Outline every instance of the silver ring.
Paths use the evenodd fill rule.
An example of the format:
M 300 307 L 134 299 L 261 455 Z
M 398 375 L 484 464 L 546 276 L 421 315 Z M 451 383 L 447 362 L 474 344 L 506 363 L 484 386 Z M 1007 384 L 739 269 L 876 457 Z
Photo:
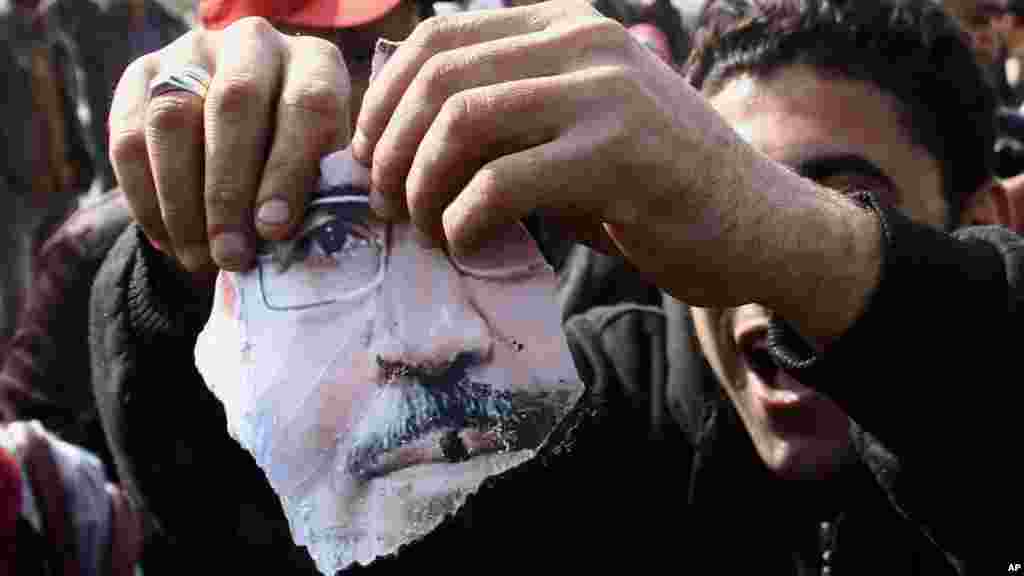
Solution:
M 212 77 L 203 68 L 193 65 L 185 65 L 171 71 L 162 72 L 153 78 L 149 86 L 149 97 L 152 99 L 163 94 L 176 91 L 185 91 L 205 99 Z

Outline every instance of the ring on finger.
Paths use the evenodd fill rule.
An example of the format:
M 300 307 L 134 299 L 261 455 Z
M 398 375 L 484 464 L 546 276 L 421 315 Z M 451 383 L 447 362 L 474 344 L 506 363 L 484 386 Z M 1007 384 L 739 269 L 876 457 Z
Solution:
M 205 99 L 211 80 L 210 74 L 204 69 L 195 65 L 185 65 L 160 73 L 151 80 L 149 87 L 149 98 L 152 99 L 163 94 L 178 91 L 183 91 L 191 93 L 202 99 Z

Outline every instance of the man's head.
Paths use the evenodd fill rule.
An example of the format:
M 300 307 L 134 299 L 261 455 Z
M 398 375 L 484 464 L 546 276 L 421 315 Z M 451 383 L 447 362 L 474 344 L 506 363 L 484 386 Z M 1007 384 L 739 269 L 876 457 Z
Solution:
M 870 191 L 918 221 L 942 230 L 961 223 L 998 220 L 1003 192 L 992 180 L 995 96 L 974 59 L 966 38 L 946 14 L 927 0 L 765 1 L 756 6 L 740 1 L 728 2 L 732 17 L 709 18 L 717 29 L 700 33 L 701 43 L 688 64 L 688 78 L 745 139 L 766 155 L 819 184 L 840 191 Z M 835 469 L 848 441 L 848 418 L 837 405 L 775 365 L 766 349 L 767 334 L 774 318 L 768 309 L 752 304 L 729 310 L 694 309 L 694 319 L 702 350 L 741 416 L 767 466 L 785 478 L 825 478 Z

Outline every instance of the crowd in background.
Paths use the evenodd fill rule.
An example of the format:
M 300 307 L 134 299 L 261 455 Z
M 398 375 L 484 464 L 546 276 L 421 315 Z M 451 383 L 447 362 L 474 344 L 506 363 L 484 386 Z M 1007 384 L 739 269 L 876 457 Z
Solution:
M 54 445 L 61 440 L 96 454 L 112 487 L 117 475 L 88 385 L 68 394 L 74 380 L 89 380 L 88 305 L 92 281 L 102 259 L 132 219 L 111 167 L 107 118 L 115 85 L 130 62 L 169 43 L 187 31 L 194 16 L 190 6 L 174 6 L 155 0 L 10 0 L 0 5 L 0 69 L 7 80 L 7 98 L 3 109 L 4 177 L 0 182 L 0 392 L 0 423 L 37 419 L 47 432 L 31 431 Z M 1024 3 L 1016 0 L 946 0 L 941 3 L 969 33 L 977 58 L 1002 100 L 997 114 L 997 174 L 1012 195 L 1024 194 L 1024 50 Z M 593 4 L 603 14 L 618 21 L 668 66 L 681 71 L 697 39 L 693 35 L 697 27 L 727 16 L 731 1 L 673 3 L 668 0 L 596 0 Z M 643 304 L 661 300 L 656 288 L 647 284 L 602 283 L 624 263 L 578 247 L 575 257 L 589 261 L 565 273 L 589 275 L 593 284 L 579 294 L 562 294 L 564 316 L 601 304 L 631 299 Z M 435 3 L 433 11 L 443 13 L 500 7 L 506 0 Z M 46 401 L 57 389 L 74 402 L 55 407 Z M 82 465 L 62 463 L 58 457 L 53 467 Z

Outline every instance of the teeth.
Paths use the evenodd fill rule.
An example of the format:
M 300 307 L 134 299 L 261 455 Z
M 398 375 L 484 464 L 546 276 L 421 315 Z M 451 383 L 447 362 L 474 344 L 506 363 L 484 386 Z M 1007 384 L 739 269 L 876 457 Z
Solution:
M 793 391 L 787 390 L 773 390 L 773 396 L 775 401 L 781 403 L 795 403 L 799 401 L 799 395 Z

